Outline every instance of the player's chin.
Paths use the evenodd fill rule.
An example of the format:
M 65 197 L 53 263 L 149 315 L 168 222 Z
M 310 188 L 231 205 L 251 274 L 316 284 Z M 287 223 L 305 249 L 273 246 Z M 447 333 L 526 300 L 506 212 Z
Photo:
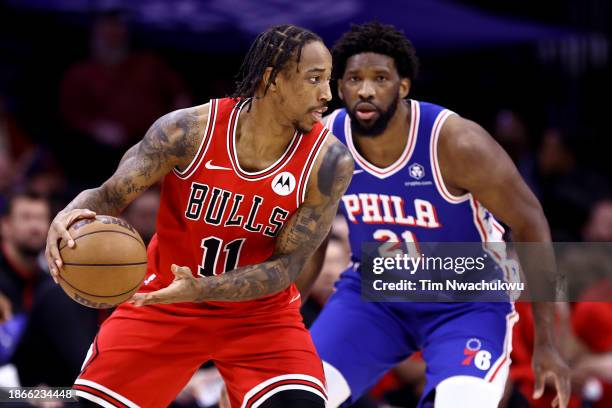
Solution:
M 318 122 L 311 118 L 308 118 L 310 119 L 300 121 L 297 125 L 296 127 L 299 132 L 303 134 L 306 134 L 313 130 L 313 126 Z

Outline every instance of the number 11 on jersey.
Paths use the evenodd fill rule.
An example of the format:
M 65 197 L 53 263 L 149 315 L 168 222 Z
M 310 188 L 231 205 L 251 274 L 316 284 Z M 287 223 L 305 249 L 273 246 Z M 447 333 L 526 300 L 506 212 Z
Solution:
M 203 253 L 201 265 L 198 266 L 198 276 L 211 276 L 218 275 L 217 270 L 217 266 L 222 246 L 225 253 L 225 265 L 222 273 L 230 271 L 236 268 L 240 254 L 245 238 L 241 238 L 231 241 L 224 245 L 223 240 L 213 236 L 202 239 L 201 246 Z

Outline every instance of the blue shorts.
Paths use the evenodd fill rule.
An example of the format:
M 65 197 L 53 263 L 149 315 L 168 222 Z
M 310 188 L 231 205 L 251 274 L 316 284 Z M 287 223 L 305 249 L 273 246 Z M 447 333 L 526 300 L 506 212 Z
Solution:
M 439 383 L 449 377 L 463 375 L 479 377 L 491 382 L 505 380 L 510 361 L 512 326 L 518 319 L 512 303 L 426 303 L 408 302 L 378 303 L 361 300 L 361 286 L 359 273 L 351 269 L 344 272 L 336 285 L 336 290 L 311 328 L 313 340 L 321 358 L 339 370 L 347 381 L 351 391 L 350 401 L 355 401 L 370 388 L 389 370 L 418 350 L 422 351 L 422 356 L 426 363 L 426 384 L 419 406 L 433 397 L 433 392 Z

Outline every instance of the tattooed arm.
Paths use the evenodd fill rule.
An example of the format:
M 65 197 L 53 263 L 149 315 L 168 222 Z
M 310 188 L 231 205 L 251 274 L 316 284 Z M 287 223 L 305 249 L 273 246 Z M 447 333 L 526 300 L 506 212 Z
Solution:
M 332 137 L 326 144 L 314 167 L 308 186 L 305 200 L 282 230 L 277 238 L 275 252 L 269 260 L 259 264 L 242 267 L 219 276 L 199 278 L 194 278 L 188 267 L 171 266 L 176 278 L 171 285 L 156 292 L 135 295 L 132 302 L 139 306 L 154 303 L 171 303 L 189 301 L 242 301 L 255 299 L 282 291 L 295 281 L 304 265 L 327 236 L 337 211 L 339 200 L 346 190 L 351 179 L 354 166 L 350 154 L 344 145 Z
M 163 116 L 154 123 L 139 143 L 129 149 L 124 155 L 115 173 L 99 187 L 83 191 L 56 216 L 49 229 L 45 254 L 52 276 L 57 279 L 57 268 L 61 267 L 62 263 L 58 248 L 58 241 L 63 237 L 71 248 L 75 244 L 67 229 L 76 219 L 93 217 L 97 214 L 117 215 L 132 201 L 145 190 L 158 181 L 174 167 L 185 168 L 194 157 L 208 119 L 209 105 L 202 106 L 179 110 Z

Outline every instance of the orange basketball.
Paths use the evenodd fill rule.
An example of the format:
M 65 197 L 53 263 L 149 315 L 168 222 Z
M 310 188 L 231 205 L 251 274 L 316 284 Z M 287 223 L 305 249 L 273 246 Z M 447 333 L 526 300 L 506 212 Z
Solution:
M 80 304 L 97 309 L 111 308 L 130 298 L 139 288 L 144 278 L 147 267 L 146 247 L 137 231 L 125 221 L 111 216 L 96 216 L 95 219 L 82 219 L 70 226 L 69 231 L 75 242 L 75 247 L 70 248 L 63 239 L 59 246 L 63 264 L 59 274 L 59 283 L 68 296 Z

